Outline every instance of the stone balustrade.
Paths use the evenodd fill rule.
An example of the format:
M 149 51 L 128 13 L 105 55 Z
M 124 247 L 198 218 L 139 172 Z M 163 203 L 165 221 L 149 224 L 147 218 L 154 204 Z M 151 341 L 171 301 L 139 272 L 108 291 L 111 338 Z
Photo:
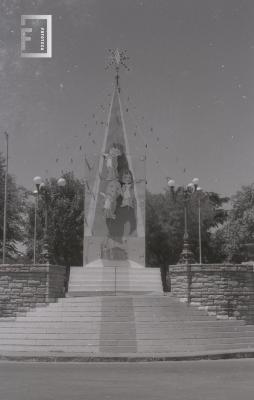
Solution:
M 231 264 L 207 264 L 201 265 L 194 264 L 190 265 L 174 265 L 169 267 L 169 277 L 171 288 L 171 292 L 182 301 L 197 306 L 201 309 L 207 310 L 209 315 L 215 315 L 219 318 L 224 319 L 230 318 L 243 319 L 248 323 L 254 323 L 254 272 L 253 265 L 249 265 L 241 264 L 237 265 Z
M 37 265 L 8 264 L 4 265 L 0 265 L 0 317 L 11 317 L 15 316 L 19 313 L 23 313 L 36 306 L 41 305 L 45 305 L 51 302 L 55 302 L 57 298 L 65 296 L 66 267 L 62 266 L 48 265 Z

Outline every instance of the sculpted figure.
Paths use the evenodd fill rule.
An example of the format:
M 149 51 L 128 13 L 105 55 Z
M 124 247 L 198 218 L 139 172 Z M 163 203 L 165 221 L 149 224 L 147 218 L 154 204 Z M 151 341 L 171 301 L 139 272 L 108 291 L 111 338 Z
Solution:
M 108 185 L 106 189 L 106 193 L 101 192 L 100 194 L 104 197 L 104 203 L 103 207 L 105 218 L 113 219 L 117 218 L 115 214 L 117 201 L 118 196 L 122 194 L 121 186 L 119 182 L 117 181 L 113 181 L 108 184 Z
M 122 189 L 122 195 L 123 197 L 121 207 L 130 207 L 134 208 L 135 204 L 135 200 L 134 189 L 133 180 L 131 172 L 128 170 L 127 170 L 123 173 L 122 180 L 122 184 L 123 182 Z
M 105 153 L 103 154 L 105 158 L 107 170 L 107 175 L 106 180 L 113 180 L 118 178 L 118 169 L 117 171 L 118 163 L 117 159 L 121 154 L 121 152 L 115 143 L 114 143 L 112 147 L 109 149 L 108 153 Z

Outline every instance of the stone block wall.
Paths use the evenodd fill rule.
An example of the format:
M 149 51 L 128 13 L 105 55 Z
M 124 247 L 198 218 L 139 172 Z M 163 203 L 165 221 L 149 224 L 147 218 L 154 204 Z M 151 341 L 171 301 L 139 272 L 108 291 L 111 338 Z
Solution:
M 247 322 L 254 324 L 254 274 L 253 265 L 236 265 L 232 264 L 204 265 L 175 265 L 169 267 L 169 274 L 171 286 L 171 292 L 182 301 L 197 306 L 202 309 L 206 309 L 210 315 L 215 315 L 219 318 L 224 319 L 230 318 L 243 319 Z
M 0 265 L 0 317 L 11 317 L 15 316 L 19 313 L 25 312 L 38 305 L 44 305 L 57 300 L 57 298 L 65 296 L 66 267 L 49 265 L 29 265 L 11 264 L 9 265 Z

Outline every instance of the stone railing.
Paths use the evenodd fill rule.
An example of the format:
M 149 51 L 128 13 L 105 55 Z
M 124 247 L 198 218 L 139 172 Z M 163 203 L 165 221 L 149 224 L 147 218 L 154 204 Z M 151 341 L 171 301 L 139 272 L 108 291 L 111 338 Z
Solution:
M 0 317 L 11 317 L 15 316 L 19 313 L 25 312 L 38 305 L 45 305 L 51 302 L 55 302 L 57 298 L 65 296 L 66 267 L 51 265 L 31 265 L 12 264 L 8 265 L 0 265 Z
M 169 267 L 169 275 L 172 294 L 176 296 L 182 301 L 197 306 L 201 309 L 207 310 L 209 315 L 215 315 L 219 318 L 224 319 L 230 318 L 243 319 L 248 323 L 254 324 L 254 272 L 253 265 L 236 265 L 232 264 L 202 265 L 175 265 Z

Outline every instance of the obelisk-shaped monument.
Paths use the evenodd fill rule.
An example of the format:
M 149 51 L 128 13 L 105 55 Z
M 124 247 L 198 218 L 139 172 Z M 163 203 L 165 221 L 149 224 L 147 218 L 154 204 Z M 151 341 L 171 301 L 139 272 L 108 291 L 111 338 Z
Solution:
M 119 71 L 121 60 L 121 55 L 118 51 L 116 55 L 116 79 L 102 149 L 99 155 L 98 166 L 93 182 L 89 184 L 91 192 L 86 201 L 84 247 L 84 265 L 89 267 L 96 266 L 122 266 L 145 267 L 145 184 L 146 180 L 144 163 L 146 157 L 132 156 L 128 141 L 128 134 L 125 127 L 120 96 Z

